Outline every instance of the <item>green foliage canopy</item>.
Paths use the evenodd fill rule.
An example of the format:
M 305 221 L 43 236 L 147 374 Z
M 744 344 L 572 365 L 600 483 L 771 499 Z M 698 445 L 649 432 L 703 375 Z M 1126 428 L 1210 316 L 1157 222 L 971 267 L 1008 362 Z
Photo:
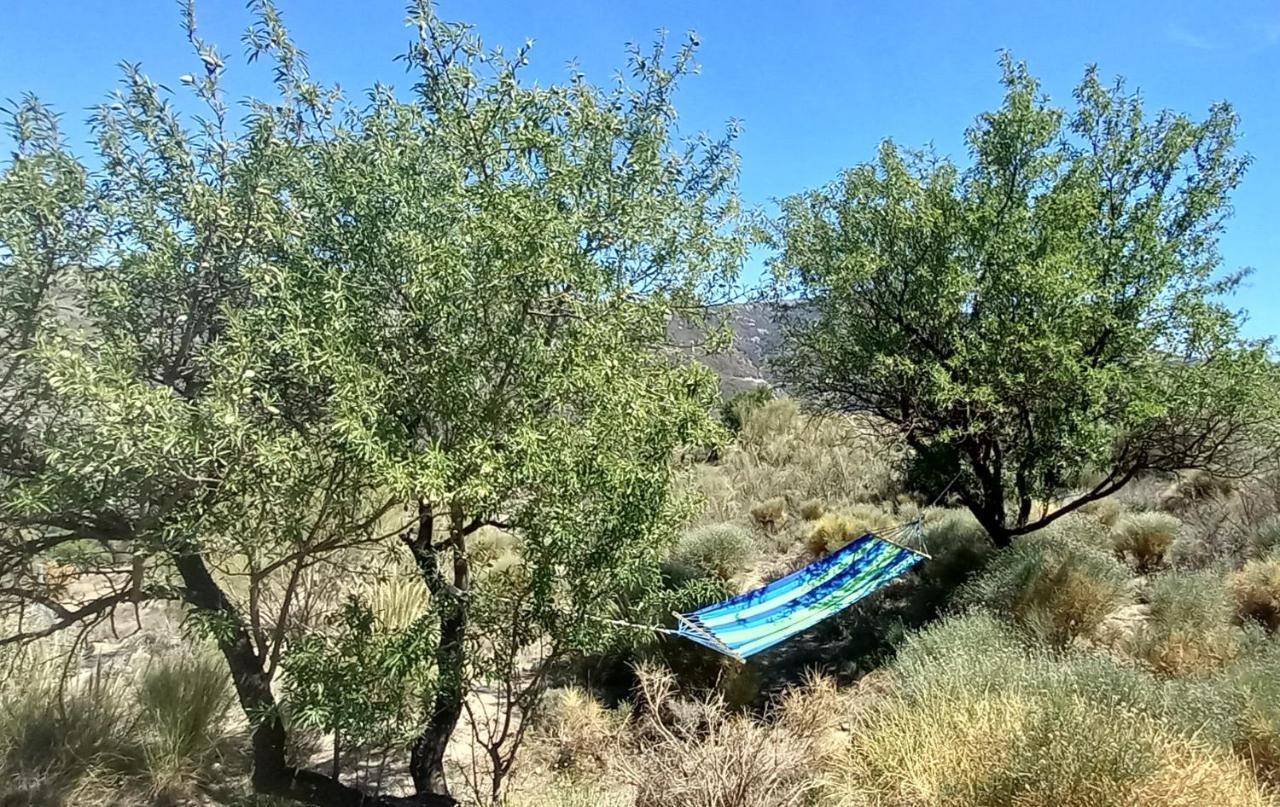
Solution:
M 779 251 L 772 264 L 791 311 L 779 368 L 790 387 L 828 410 L 872 413 L 891 423 L 916 451 L 925 485 L 936 492 L 963 467 L 959 493 L 1001 544 L 1120 487 L 1140 471 L 1192 468 L 1232 473 L 1274 410 L 1274 372 L 1263 345 L 1245 345 L 1238 339 L 1238 318 L 1221 303 L 1242 276 L 1222 273 L 1215 243 L 1248 160 L 1235 151 L 1236 117 L 1228 105 L 1215 105 L 1201 122 L 1170 111 L 1151 116 L 1121 82 L 1107 88 L 1091 68 L 1074 92 L 1074 111 L 1052 106 L 1024 66 L 1005 57 L 1003 106 L 980 116 L 966 134 L 971 160 L 966 168 L 936 154 L 883 143 L 876 161 L 850 169 L 831 185 L 786 199 L 771 235 Z M 1033 514 L 1033 501 L 1057 498 L 1092 474 L 1082 493 L 1055 512 Z
M 10 115 L 16 150 L 0 171 L 0 605 L 9 616 L 38 603 L 54 614 L 50 623 L 7 633 L 0 642 L 23 642 L 104 619 L 120 604 L 160 598 L 181 601 L 219 645 L 252 728 L 256 788 L 320 804 L 353 804 L 358 794 L 336 779 L 287 765 L 287 710 L 374 735 L 415 725 L 411 773 L 421 796 L 447 793 L 441 757 L 472 683 L 537 641 L 553 637 L 552 654 L 602 641 L 617 591 L 657 588 L 660 558 L 681 513 L 673 488 L 676 448 L 717 440 L 715 380 L 706 368 L 676 365 L 663 352 L 666 322 L 678 311 L 690 316 L 732 276 L 741 258 L 732 138 L 677 140 L 672 93 L 693 66 L 693 46 L 632 53 L 630 79 L 603 90 L 575 74 L 564 85 L 530 86 L 520 75 L 529 53 L 486 50 L 468 28 L 441 22 L 426 2 L 409 10 L 417 36 L 404 59 L 417 81 L 408 94 L 377 85 L 359 102 L 314 81 L 273 6 L 263 0 L 245 39 L 251 58 L 272 62 L 279 98 L 247 101 L 245 119 L 235 122 L 219 85 L 226 61 L 197 35 L 192 7 L 185 22 L 201 70 L 182 81 L 206 107 L 198 119 L 179 116 L 162 88 L 128 65 L 121 89 L 93 115 L 98 167 L 90 171 L 62 142 L 53 113 L 27 98 Z M 384 710 L 377 692 L 332 704 L 343 669 L 381 669 L 395 660 L 356 657 L 402 643 L 360 640 L 365 611 L 349 598 L 392 568 L 414 569 L 430 607 L 411 666 L 431 667 L 421 702 Z M 43 571 L 48 554 L 86 539 L 102 547 L 92 596 L 72 601 Z M 467 538 L 488 525 L 519 537 L 521 567 L 508 575 L 473 571 Z M 294 647 L 319 685 L 293 687 L 298 703 L 278 704 L 271 684 Z M 350 641 L 300 641 L 297 633 L 326 624 L 355 626 Z

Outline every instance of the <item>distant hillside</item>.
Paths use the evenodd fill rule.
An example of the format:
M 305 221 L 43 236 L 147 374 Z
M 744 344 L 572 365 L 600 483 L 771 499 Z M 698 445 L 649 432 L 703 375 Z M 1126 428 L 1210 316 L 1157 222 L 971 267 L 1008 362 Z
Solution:
M 722 353 L 708 354 L 702 347 L 703 331 L 685 321 L 675 320 L 668 327 L 668 334 L 674 343 L 682 347 L 682 351 L 710 367 L 720 376 L 722 394 L 727 397 L 744 390 L 764 385 L 775 385 L 775 377 L 769 367 L 769 357 L 778 347 L 780 336 L 775 308 L 766 303 L 748 303 L 716 307 L 713 314 L 718 323 L 728 322 L 733 334 L 732 345 Z

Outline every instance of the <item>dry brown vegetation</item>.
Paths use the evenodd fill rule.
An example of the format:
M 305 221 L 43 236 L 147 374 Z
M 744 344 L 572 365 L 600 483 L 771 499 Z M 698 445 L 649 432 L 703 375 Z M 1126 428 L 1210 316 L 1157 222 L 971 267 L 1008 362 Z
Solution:
M 927 508 L 901 490 L 893 462 L 872 431 L 854 422 L 808 419 L 786 400 L 744 412 L 739 441 L 687 480 L 702 504 L 663 563 L 674 592 L 738 590 L 783 573 L 862 534 L 922 515 L 931 560 L 894 586 L 756 665 L 743 668 L 695 648 L 660 640 L 620 659 L 630 683 L 605 701 L 592 675 L 569 671 L 544 695 L 506 796 L 509 807 L 988 807 L 1280 806 L 1280 672 L 1280 566 L 1277 480 L 1266 475 L 1225 485 L 1198 479 L 1141 481 L 1126 495 L 1091 506 L 997 553 L 972 515 L 957 507 Z M 80 675 L 59 688 L 48 659 L 24 655 L 7 681 L 0 722 L 4 804 L 243 803 L 242 729 L 226 720 L 226 681 L 204 662 L 161 658 L 139 671 Z M 404 628 L 430 606 L 416 590 L 399 584 L 399 569 L 388 569 L 384 581 L 365 593 L 379 624 Z M 481 575 L 520 567 L 521 547 L 497 530 L 481 530 L 470 545 Z M 386 776 L 350 769 L 343 775 L 388 792 L 401 788 L 391 748 Z M 340 575 L 314 585 L 336 597 L 345 590 Z M 325 737 L 301 759 L 326 765 Z

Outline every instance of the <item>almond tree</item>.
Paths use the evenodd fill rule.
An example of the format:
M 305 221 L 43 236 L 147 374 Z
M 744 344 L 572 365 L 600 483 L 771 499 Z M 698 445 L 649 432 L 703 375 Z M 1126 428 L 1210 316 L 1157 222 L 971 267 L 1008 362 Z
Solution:
M 1222 274 L 1216 242 L 1248 160 L 1235 152 L 1236 116 L 1226 104 L 1215 105 L 1203 121 L 1167 111 L 1151 117 L 1121 82 L 1106 88 L 1091 68 L 1077 89 L 1071 112 L 1050 104 L 1024 66 L 1004 58 L 1004 105 L 980 116 L 966 134 L 971 160 L 963 167 L 930 151 L 909 151 L 886 141 L 874 162 L 848 169 L 831 185 L 786 199 L 771 235 L 779 250 L 773 263 L 790 310 L 779 368 L 790 388 L 824 410 L 873 414 L 916 451 L 916 477 L 936 493 L 960 472 L 955 490 L 1000 546 L 1116 491 L 1142 472 L 1202 469 L 1227 474 L 1246 472 L 1273 421 L 1275 384 L 1265 345 L 1245 344 L 1238 337 L 1238 319 L 1221 301 L 1239 284 L 1240 274 Z M 1035 502 L 1063 500 L 1049 509 Z
M 10 110 L 15 150 L 0 174 L 0 411 L 0 602 L 9 618 L 0 644 L 31 642 L 66 630 L 80 636 L 120 608 L 160 599 L 178 602 L 221 651 L 251 727 L 254 789 L 320 805 L 451 803 L 443 756 L 477 674 L 496 669 L 479 639 L 501 633 L 506 649 L 553 642 L 530 671 L 535 687 L 553 657 L 601 641 L 618 595 L 657 589 L 657 561 L 682 507 L 673 487 L 680 447 L 714 441 L 715 382 L 707 370 L 668 361 L 664 327 L 673 313 L 693 314 L 729 279 L 741 259 L 731 139 L 677 141 L 672 95 L 692 66 L 692 46 L 631 53 L 631 79 L 602 90 L 575 74 L 565 85 L 531 86 L 520 76 L 529 52 L 486 51 L 468 28 L 439 21 L 425 2 L 410 9 L 417 36 L 404 58 L 416 82 L 409 94 L 378 85 L 357 103 L 314 81 L 271 4 L 263 1 L 245 41 L 252 58 L 272 62 L 279 97 L 247 102 L 237 121 L 219 86 L 226 60 L 198 35 L 190 6 L 185 23 L 201 67 L 182 81 L 207 108 L 199 118 L 178 115 L 161 87 L 127 65 L 122 89 L 93 115 L 97 154 L 91 170 L 61 141 L 54 115 L 32 98 Z M 326 700 L 327 717 L 350 726 L 353 716 L 407 737 L 414 797 L 371 796 L 331 774 L 299 768 L 287 761 L 290 732 L 318 707 L 305 687 L 281 687 L 282 672 L 353 669 L 326 657 L 326 643 L 301 640 L 337 613 L 360 625 L 360 588 L 397 563 L 414 569 L 429 606 L 394 637 L 351 643 L 407 700 L 362 690 L 347 708 Z M 502 575 L 474 569 L 471 538 L 483 528 L 502 530 L 518 541 L 520 564 Z M 67 587 L 43 569 L 73 548 L 89 586 Z M 521 734 L 500 741 L 508 761 Z

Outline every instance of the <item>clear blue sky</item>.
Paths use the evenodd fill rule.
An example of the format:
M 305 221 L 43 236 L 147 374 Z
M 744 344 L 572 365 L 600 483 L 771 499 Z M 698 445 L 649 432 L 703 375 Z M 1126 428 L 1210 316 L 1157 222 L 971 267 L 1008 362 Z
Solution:
M 1242 116 L 1242 147 L 1254 157 L 1222 245 L 1227 267 L 1253 267 L 1256 273 L 1234 303 L 1250 312 L 1249 336 L 1280 334 L 1280 0 L 1049 3 L 952 1 L 897 3 L 737 0 L 579 1 L 444 0 L 442 16 L 474 22 L 488 43 L 515 46 L 529 36 L 536 41 L 530 75 L 543 80 L 561 79 L 570 58 L 599 82 L 623 65 L 625 42 L 651 40 L 656 29 L 699 32 L 703 73 L 687 84 L 679 100 L 684 130 L 720 130 L 729 118 L 741 119 L 742 190 L 747 203 L 757 204 L 826 182 L 842 168 L 867 159 L 885 136 L 909 145 L 932 144 L 963 159 L 961 132 L 977 113 L 1000 102 L 996 52 L 1006 48 L 1029 63 L 1052 97 L 1065 101 L 1086 64 L 1097 63 L 1105 76 L 1123 75 L 1144 91 L 1149 105 L 1200 114 L 1215 100 L 1228 99 Z M 181 34 L 176 4 L 167 0 L 4 0 L 0 11 L 0 97 L 33 91 L 65 113 L 72 137 L 84 138 L 84 110 L 112 89 L 118 60 L 138 61 L 154 79 L 172 87 L 195 66 Z M 287 21 L 318 77 L 356 92 L 377 81 L 408 86 L 402 66 L 391 61 L 409 42 L 401 0 L 278 0 Z M 241 0 L 203 0 L 198 7 L 202 35 L 230 56 L 229 88 L 263 95 L 270 90 L 267 69 L 244 65 L 239 37 L 249 20 Z

